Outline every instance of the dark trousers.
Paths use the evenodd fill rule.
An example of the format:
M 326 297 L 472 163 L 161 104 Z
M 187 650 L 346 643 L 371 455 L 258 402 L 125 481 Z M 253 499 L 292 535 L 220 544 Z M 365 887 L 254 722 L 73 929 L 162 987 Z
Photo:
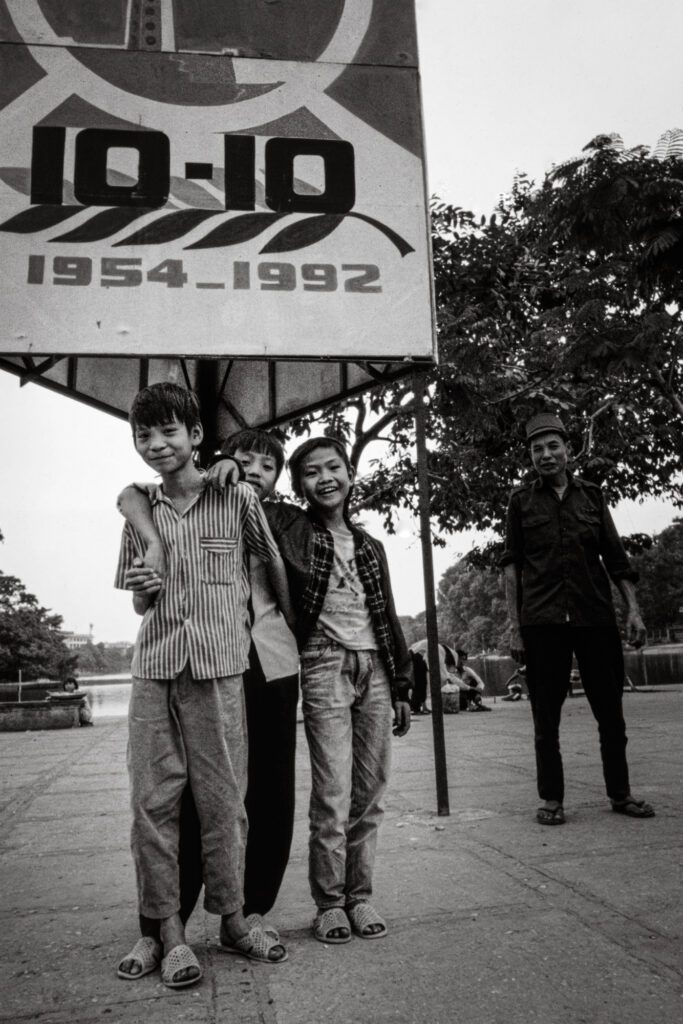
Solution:
M 623 800 L 629 793 L 628 767 L 625 754 L 627 741 L 622 705 L 624 666 L 621 642 L 616 626 L 576 627 L 570 625 L 522 626 L 527 671 L 526 676 L 534 722 L 538 791 L 542 800 L 564 802 L 564 776 L 559 740 L 559 730 L 562 706 L 568 692 L 572 655 L 576 655 L 585 693 L 598 727 L 603 770 L 607 793 L 611 800 Z
M 275 902 L 288 861 L 293 832 L 295 783 L 296 715 L 298 697 L 298 675 L 266 682 L 253 644 L 250 651 L 250 668 L 243 674 L 249 750 L 248 761 L 248 784 L 245 802 L 249 824 L 245 856 L 244 912 L 266 914 Z M 180 897 L 180 915 L 184 923 L 188 920 L 197 902 L 203 883 L 202 856 L 199 822 L 190 785 L 184 791 L 181 807 L 179 857 Z M 141 934 L 159 938 L 159 921 L 140 916 Z
M 410 705 L 413 712 L 419 714 L 427 698 L 428 672 L 425 659 L 421 654 L 410 651 L 413 670 L 413 685 L 410 698 Z

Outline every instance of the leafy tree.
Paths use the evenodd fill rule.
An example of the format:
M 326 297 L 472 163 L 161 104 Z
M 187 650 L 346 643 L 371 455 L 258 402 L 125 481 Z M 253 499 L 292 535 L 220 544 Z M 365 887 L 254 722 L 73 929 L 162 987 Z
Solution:
M 579 473 L 604 485 L 610 500 L 661 494 L 683 503 L 680 475 L 683 455 L 683 323 L 677 301 L 683 292 L 683 159 L 655 159 L 643 148 L 625 151 L 615 136 L 600 136 L 589 143 L 582 157 L 552 170 L 538 188 L 520 174 L 492 217 L 477 219 L 470 211 L 439 202 L 433 205 L 433 256 L 441 365 L 429 374 L 429 466 L 434 530 L 445 534 L 473 526 L 501 530 L 508 492 L 523 476 L 524 447 L 521 432 L 525 419 L 541 408 L 560 412 L 571 434 Z M 378 387 L 372 394 L 318 416 L 317 426 L 348 438 L 356 460 L 372 441 L 384 440 L 384 458 L 376 458 L 356 489 L 356 506 L 378 510 L 390 532 L 401 507 L 417 509 L 413 416 L 415 403 L 411 379 Z M 311 420 L 295 422 L 294 432 L 311 431 Z
M 9 681 L 18 680 L 20 670 L 25 680 L 39 677 L 62 678 L 74 671 L 76 660 L 66 647 L 60 635 L 61 616 L 53 614 L 39 605 L 36 597 L 28 592 L 19 579 L 0 571 L 0 680 Z
M 682 619 L 679 609 L 683 606 L 683 520 L 677 517 L 672 524 L 655 537 L 651 546 L 633 557 L 634 566 L 639 573 L 638 595 L 644 619 L 650 632 L 666 633 L 670 627 Z
M 472 654 L 502 650 L 507 648 L 508 625 L 505 595 L 500 574 L 490 569 L 484 569 L 473 567 L 467 558 L 462 558 L 446 571 L 439 582 L 438 593 L 438 614 L 440 637 L 450 644 L 462 647 Z
M 76 655 L 78 672 L 82 674 L 110 674 L 126 672 L 130 670 L 133 649 L 132 645 L 125 649 L 111 648 L 100 642 L 96 644 L 89 643 L 77 650 Z
M 426 634 L 426 628 L 425 613 L 421 612 L 414 616 L 403 615 L 398 617 L 400 622 L 406 643 L 409 647 L 413 644 L 425 638 Z

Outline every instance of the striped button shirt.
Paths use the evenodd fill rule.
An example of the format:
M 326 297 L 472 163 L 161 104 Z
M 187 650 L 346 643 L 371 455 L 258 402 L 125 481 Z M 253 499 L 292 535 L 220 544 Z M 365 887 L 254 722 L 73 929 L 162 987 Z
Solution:
M 247 603 L 248 591 L 244 584 L 245 548 L 267 562 L 280 555 L 254 491 L 250 486 L 241 483 L 219 494 L 207 485 L 190 506 L 181 513 L 165 495 L 160 484 L 150 492 L 153 518 L 166 555 L 168 571 L 164 586 L 156 600 L 144 614 L 136 642 L 131 674 L 139 678 L 168 679 L 176 677 L 188 662 L 193 678 L 215 678 L 238 674 L 247 668 L 250 642 Z M 124 527 L 115 584 L 118 589 L 126 589 L 125 576 L 135 557 L 144 555 L 145 544 L 139 533 L 127 522 Z

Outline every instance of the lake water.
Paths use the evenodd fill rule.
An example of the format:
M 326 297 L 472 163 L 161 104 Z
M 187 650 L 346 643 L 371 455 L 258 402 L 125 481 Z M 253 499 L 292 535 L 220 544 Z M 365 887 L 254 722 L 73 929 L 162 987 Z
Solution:
M 104 718 L 121 717 L 127 716 L 132 684 L 130 675 L 122 675 L 120 676 L 100 677 L 96 680 L 89 680 L 83 677 L 79 677 L 79 687 L 88 691 L 94 720 L 97 721 Z

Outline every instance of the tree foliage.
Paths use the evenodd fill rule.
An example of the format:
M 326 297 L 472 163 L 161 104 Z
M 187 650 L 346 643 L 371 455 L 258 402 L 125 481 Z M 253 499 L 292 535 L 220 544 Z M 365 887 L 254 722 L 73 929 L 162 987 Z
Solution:
M 447 570 L 441 578 L 438 589 L 438 621 L 440 638 L 452 645 L 459 646 L 473 654 L 493 652 L 506 649 L 508 644 L 508 627 L 506 602 L 502 578 L 498 572 L 474 567 L 466 558 L 462 558 Z
M 132 644 L 125 649 L 108 647 L 102 642 L 96 644 L 88 643 L 76 651 L 77 671 L 82 674 L 116 674 L 130 671 L 132 657 L 134 648 Z
M 471 527 L 501 529 L 508 491 L 524 473 L 523 421 L 545 408 L 561 414 L 572 436 L 578 472 L 605 486 L 609 500 L 662 495 L 683 503 L 680 477 L 683 454 L 683 320 L 678 298 L 683 292 L 683 159 L 657 160 L 642 147 L 625 151 L 616 136 L 599 136 L 588 145 L 581 157 L 553 169 L 539 187 L 520 174 L 491 217 L 478 219 L 469 211 L 437 201 L 433 204 L 433 249 L 440 366 L 429 374 L 429 463 L 432 521 L 436 532 L 448 533 Z M 389 384 L 318 417 L 318 426 L 348 438 L 356 460 L 371 441 L 384 440 L 384 448 L 356 489 L 356 506 L 380 511 L 390 532 L 401 506 L 415 511 L 417 503 L 412 381 Z M 309 420 L 294 423 L 295 433 L 312 430 Z
M 679 610 L 683 605 L 683 520 L 678 518 L 668 527 L 655 537 L 652 545 L 634 556 L 632 562 L 639 573 L 638 594 L 643 617 L 650 633 L 666 633 L 670 627 L 683 621 L 683 616 Z
M 24 679 L 34 679 L 39 677 L 62 678 L 74 671 L 76 659 L 65 646 L 60 634 L 62 619 L 39 605 L 36 597 L 27 590 L 18 578 L 0 571 L 0 681 L 17 681 L 20 670 Z

